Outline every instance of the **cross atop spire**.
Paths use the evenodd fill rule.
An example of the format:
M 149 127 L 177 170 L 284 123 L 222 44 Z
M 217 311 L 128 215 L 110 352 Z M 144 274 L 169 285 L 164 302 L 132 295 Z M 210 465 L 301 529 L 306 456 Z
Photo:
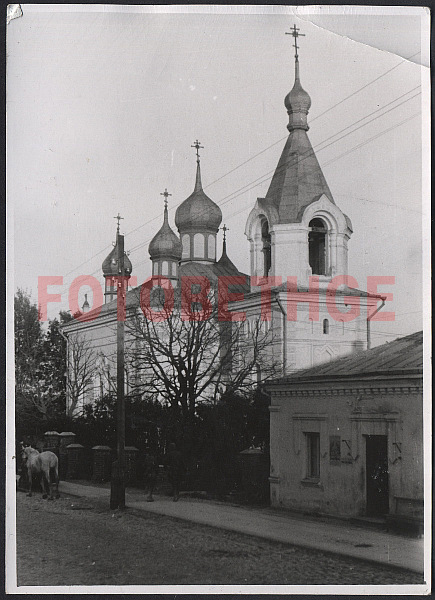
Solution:
M 230 230 L 229 229 L 224 223 L 223 227 L 219 228 L 223 231 L 223 255 L 226 255 L 226 232 Z
M 192 148 L 196 148 L 197 162 L 198 164 L 200 161 L 199 149 L 203 149 L 204 147 L 199 144 L 201 144 L 197 139 L 191 146 Z
M 229 229 L 226 225 L 225 223 L 221 229 L 223 232 L 223 241 L 226 242 L 226 232 L 230 230 Z
M 118 235 L 120 231 L 120 220 L 124 220 L 124 218 L 120 216 L 119 211 L 118 214 L 114 219 L 117 219 L 117 231 Z
M 170 196 L 172 196 L 172 194 L 168 193 L 167 188 L 164 189 L 166 190 L 162 193 L 160 193 L 160 195 L 164 196 L 164 205 L 166 209 L 168 205 L 168 201 L 167 198 Z
M 298 61 L 298 51 L 297 38 L 300 36 L 304 37 L 306 35 L 304 34 L 299 33 L 299 27 L 298 29 L 294 23 L 293 29 L 289 32 L 286 32 L 286 35 L 291 35 L 294 37 L 295 43 L 294 42 L 293 46 L 295 49 L 295 59 L 297 63 Z

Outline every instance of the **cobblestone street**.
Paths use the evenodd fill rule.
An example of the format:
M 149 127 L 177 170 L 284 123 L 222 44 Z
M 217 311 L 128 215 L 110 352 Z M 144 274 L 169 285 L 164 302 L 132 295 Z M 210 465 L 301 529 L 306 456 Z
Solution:
M 17 557 L 18 585 L 194 585 L 231 585 L 317 585 L 392 585 L 423 583 L 423 577 L 415 573 L 283 544 L 258 539 L 254 537 L 187 522 L 165 516 L 131 510 L 121 513 L 111 512 L 105 502 L 81 498 L 65 497 L 53 502 L 44 501 L 38 493 L 29 499 L 22 493 L 17 494 Z

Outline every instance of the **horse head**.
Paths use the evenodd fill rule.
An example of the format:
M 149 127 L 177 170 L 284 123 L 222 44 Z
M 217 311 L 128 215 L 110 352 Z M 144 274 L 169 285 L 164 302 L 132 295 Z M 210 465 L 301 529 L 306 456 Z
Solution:
M 37 453 L 39 452 L 30 446 L 24 446 L 24 444 L 22 444 L 22 455 L 21 453 L 22 459 L 23 461 L 27 462 L 31 454 Z

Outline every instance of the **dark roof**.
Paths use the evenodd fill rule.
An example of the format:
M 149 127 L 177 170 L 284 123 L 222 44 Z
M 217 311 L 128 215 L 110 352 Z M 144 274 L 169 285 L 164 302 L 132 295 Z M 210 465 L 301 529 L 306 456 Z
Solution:
M 384 299 L 387 297 L 380 294 L 371 294 L 365 291 L 355 288 L 351 288 L 347 286 L 344 286 L 334 291 L 331 291 L 327 288 L 319 287 L 318 293 L 322 295 L 335 296 L 348 296 L 371 297 L 375 297 L 380 299 Z M 284 281 L 280 286 L 276 286 L 271 289 L 276 292 L 284 291 L 290 291 L 288 288 L 288 283 Z M 309 292 L 309 287 L 298 284 L 297 289 L 298 292 Z
M 241 293 L 246 294 L 250 292 L 250 280 L 249 276 L 239 271 L 224 251 L 219 261 L 211 264 L 198 262 L 188 262 L 181 264 L 179 272 L 180 276 L 206 276 L 212 285 L 216 285 L 218 277 L 224 276 L 229 278 L 227 281 L 229 293 Z M 80 317 L 80 321 L 72 320 L 62 328 L 67 330 L 77 323 L 90 322 L 101 316 L 108 314 L 117 310 L 117 297 L 115 299 L 86 313 L 82 313 Z M 126 295 L 126 310 L 139 306 L 141 286 L 138 286 L 129 290 Z M 244 277 L 245 283 L 241 283 L 237 278 Z M 149 279 L 147 283 L 151 288 L 154 284 Z
M 318 161 L 305 130 L 301 129 L 295 129 L 289 135 L 266 195 L 262 202 L 273 205 L 279 213 L 279 223 L 295 223 L 301 221 L 303 213 L 307 206 L 319 199 L 324 194 L 335 205 L 333 198 Z
M 368 350 L 353 353 L 347 356 L 338 358 L 323 364 L 299 371 L 293 374 L 273 381 L 272 384 L 281 383 L 317 382 L 321 380 L 344 377 L 349 378 L 399 374 L 420 374 L 423 370 L 423 332 L 420 331 Z

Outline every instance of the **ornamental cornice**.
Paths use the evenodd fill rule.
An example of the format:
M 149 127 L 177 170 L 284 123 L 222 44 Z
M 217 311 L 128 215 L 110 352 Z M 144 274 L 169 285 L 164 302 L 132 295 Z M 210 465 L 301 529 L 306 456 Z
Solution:
M 422 392 L 422 386 L 375 386 L 371 387 L 353 387 L 341 388 L 319 389 L 291 390 L 273 390 L 271 392 L 274 397 L 313 397 L 336 396 L 344 396 L 358 394 L 367 396 L 380 395 L 391 395 L 416 394 Z

